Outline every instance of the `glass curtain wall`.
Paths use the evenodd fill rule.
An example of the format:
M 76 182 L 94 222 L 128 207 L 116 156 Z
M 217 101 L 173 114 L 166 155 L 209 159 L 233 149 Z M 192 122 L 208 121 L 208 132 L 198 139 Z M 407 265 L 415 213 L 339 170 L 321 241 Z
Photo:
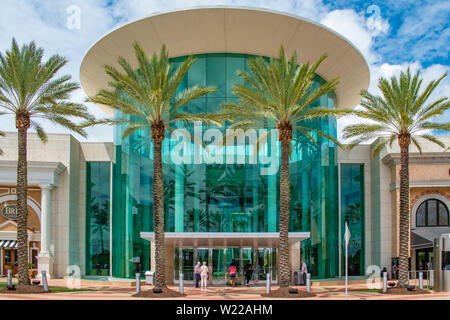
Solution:
M 364 264 L 365 253 L 364 246 L 364 164 L 341 164 L 341 238 L 344 239 L 345 225 L 347 220 L 351 236 L 349 241 L 348 250 L 348 274 L 354 276 L 365 275 Z M 345 273 L 345 242 L 342 240 L 342 246 L 341 251 L 342 257 L 341 261 L 343 273 Z
M 110 275 L 110 178 L 111 162 L 87 162 L 86 165 L 86 254 L 86 275 Z
M 261 175 L 261 167 L 268 167 L 257 159 L 256 163 L 251 163 L 250 158 L 253 154 L 253 147 L 247 143 L 223 147 L 223 153 L 212 147 L 210 156 L 217 160 L 212 163 L 208 159 L 205 149 L 195 150 L 193 135 L 201 138 L 206 145 L 214 143 L 214 136 L 209 129 L 224 133 L 229 124 L 217 129 L 203 124 L 178 124 L 178 128 L 184 128 L 192 139 L 187 142 L 167 134 L 163 144 L 163 161 L 166 232 L 278 232 L 279 173 L 277 169 L 273 175 Z M 317 140 L 316 146 L 305 139 L 295 131 L 291 161 L 291 210 L 290 231 L 311 231 L 311 239 L 301 245 L 308 254 L 304 256 L 312 268 L 313 277 L 332 277 L 337 275 L 338 257 L 337 232 L 338 234 L 336 148 L 333 144 L 311 132 Z M 140 231 L 153 231 L 153 150 L 149 129 L 138 130 L 125 140 L 121 140 L 122 126 L 117 126 L 115 131 L 116 157 L 114 168 L 113 263 L 113 275 L 121 277 L 133 277 L 135 267 L 148 268 L 149 242 L 140 238 Z M 186 106 L 184 111 L 193 113 L 218 111 L 224 101 L 237 101 L 237 97 L 232 94 L 232 85 L 242 81 L 236 74 L 236 70 L 246 70 L 249 55 L 224 53 L 220 54 L 202 54 L 183 80 L 180 91 L 194 85 L 216 86 L 218 91 L 207 95 Z M 336 119 L 332 117 L 310 122 L 306 124 L 336 137 Z M 334 93 L 316 100 L 310 107 L 320 106 L 334 108 Z M 272 151 L 279 158 L 279 144 L 276 140 L 273 146 L 268 145 L 267 152 L 270 158 Z M 189 160 L 176 165 L 171 155 L 175 152 Z M 186 57 L 172 58 L 176 68 Z M 177 149 L 183 143 L 187 143 L 186 154 Z M 315 79 L 318 85 L 322 80 L 318 75 Z M 117 113 L 115 117 L 123 117 Z

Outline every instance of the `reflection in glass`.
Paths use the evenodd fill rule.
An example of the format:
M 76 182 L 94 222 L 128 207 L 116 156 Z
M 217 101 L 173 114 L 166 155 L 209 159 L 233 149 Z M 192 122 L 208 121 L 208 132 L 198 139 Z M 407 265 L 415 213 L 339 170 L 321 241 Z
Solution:
M 345 231 L 345 225 L 346 221 L 351 235 L 348 246 L 348 275 L 364 275 L 364 216 L 364 164 L 341 164 L 341 239 L 343 239 Z M 342 240 L 342 268 L 345 273 L 345 242 Z
M 279 175 L 261 175 L 262 163 L 226 164 L 194 163 L 192 154 L 190 164 L 176 165 L 171 161 L 170 153 L 179 141 L 165 139 L 163 145 L 163 159 L 165 214 L 165 232 L 278 232 Z M 338 275 L 338 209 L 336 145 L 312 132 L 309 133 L 318 141 L 315 146 L 295 130 L 290 161 L 291 197 L 290 232 L 311 231 L 311 239 L 302 242 L 302 251 L 314 278 L 334 277 Z M 152 145 L 148 128 L 136 131 L 125 140 L 120 139 L 123 128 L 119 125 L 115 128 L 116 161 L 113 167 L 113 196 L 114 202 L 112 228 L 113 256 L 112 274 L 119 277 L 134 277 L 133 266 L 129 261 L 134 257 L 140 257 L 141 267 L 147 270 L 150 250 L 148 241 L 141 239 L 140 232 L 153 232 L 153 162 Z M 241 80 L 236 75 L 237 70 L 246 68 L 249 55 L 240 54 L 219 53 L 197 55 L 198 60 L 189 71 L 179 90 L 196 84 L 217 86 L 220 90 L 186 106 L 183 111 L 190 112 L 213 112 L 219 110 L 222 102 L 236 99 L 232 92 L 232 85 Z M 336 137 L 336 119 L 332 117 L 309 121 L 306 125 Z M 334 108 L 334 92 L 311 103 L 311 107 L 323 107 Z M 230 152 L 248 155 L 254 150 L 249 146 L 235 146 L 225 149 Z M 194 136 L 193 124 L 177 124 Z M 186 57 L 178 57 L 171 60 L 177 65 Z M 201 129 L 203 133 L 210 127 L 203 125 Z M 223 132 L 227 128 L 228 124 L 223 128 L 215 128 Z M 323 82 L 317 75 L 314 81 Z M 204 150 L 200 150 L 201 159 L 204 155 Z M 116 112 L 116 118 L 122 116 Z
M 427 225 L 426 224 L 426 204 L 425 202 L 421 204 L 417 210 L 416 217 L 416 224 L 418 227 Z
M 429 199 L 421 203 L 416 212 L 416 227 L 435 226 L 449 226 L 449 216 L 448 209 L 442 201 L 435 199 Z
M 86 275 L 110 275 L 110 193 L 110 162 L 86 162 L 86 168 L 87 183 L 86 194 L 86 248 L 87 252 L 86 259 Z

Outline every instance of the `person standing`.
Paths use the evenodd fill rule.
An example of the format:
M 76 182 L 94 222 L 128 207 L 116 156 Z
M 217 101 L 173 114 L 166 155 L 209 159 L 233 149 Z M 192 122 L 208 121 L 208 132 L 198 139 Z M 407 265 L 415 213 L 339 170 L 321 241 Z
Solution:
M 306 285 L 307 270 L 307 266 L 304 260 L 302 258 L 301 263 L 301 271 L 302 275 L 303 285 Z
M 195 284 L 195 288 L 199 288 L 199 284 L 201 277 L 201 263 L 202 262 L 198 261 L 194 269 Z
M 209 272 L 206 261 L 204 261 L 203 264 L 200 269 L 201 275 L 201 287 L 202 287 L 206 288 L 207 286 L 208 274 Z
M 246 285 L 248 286 L 250 285 L 249 281 L 250 282 L 253 272 L 253 269 L 251 263 L 250 265 L 250 261 L 247 261 L 246 266 L 245 264 L 244 269 L 246 280 Z
M 234 259 L 230 265 L 229 269 L 230 283 L 232 287 L 235 286 L 237 286 L 236 279 L 237 281 L 237 269 L 235 263 Z

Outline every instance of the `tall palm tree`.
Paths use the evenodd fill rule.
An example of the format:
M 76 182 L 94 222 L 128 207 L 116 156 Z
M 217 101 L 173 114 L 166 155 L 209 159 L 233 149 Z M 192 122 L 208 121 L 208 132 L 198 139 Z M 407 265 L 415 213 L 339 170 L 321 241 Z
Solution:
M 120 119 L 107 119 L 91 122 L 85 125 L 106 124 L 125 125 L 122 135 L 123 140 L 137 130 L 150 127 L 154 153 L 154 162 L 153 166 L 154 174 L 153 193 L 154 203 L 155 257 L 155 292 L 166 286 L 164 252 L 164 190 L 162 166 L 162 145 L 166 131 L 173 132 L 175 122 L 189 122 L 198 120 L 213 124 L 221 124 L 221 121 L 215 121 L 213 116 L 207 116 L 182 112 L 181 108 L 198 98 L 216 90 L 216 87 L 203 87 L 195 86 L 176 94 L 183 78 L 197 58 L 190 56 L 175 70 L 169 59 L 168 52 L 163 44 L 159 56 L 155 53 L 151 57 L 147 56 L 139 44 L 135 42 L 133 46 L 138 64 L 138 68 L 133 68 L 128 61 L 122 57 L 117 58 L 122 71 L 110 65 L 105 66 L 105 71 L 110 76 L 109 90 L 103 89 L 88 100 L 92 102 L 109 106 L 127 116 Z
M 72 117 L 88 120 L 93 119 L 84 105 L 68 101 L 71 93 L 80 88 L 76 82 L 70 82 L 71 78 L 68 74 L 60 77 L 56 75 L 67 62 L 65 58 L 59 55 L 53 55 L 47 61 L 43 61 L 44 50 L 36 46 L 35 41 L 20 47 L 13 38 L 11 50 L 0 54 L 0 109 L 15 115 L 16 127 L 18 131 L 17 195 L 18 228 L 17 232 L 19 268 L 19 285 L 29 285 L 28 270 L 27 223 L 27 132 L 30 127 L 35 129 L 38 136 L 44 143 L 48 140 L 45 131 L 35 119 L 45 119 L 60 125 L 85 137 L 85 131 L 74 123 Z
M 281 144 L 280 186 L 279 253 L 279 287 L 288 287 L 290 282 L 290 275 L 288 237 L 290 206 L 290 187 L 289 160 L 294 129 L 315 143 L 312 132 L 339 144 L 335 138 L 317 129 L 307 126 L 307 121 L 330 115 L 337 115 L 342 112 L 324 107 L 309 107 L 315 100 L 333 90 L 338 83 L 338 78 L 327 81 L 315 88 L 315 73 L 319 65 L 326 58 L 326 54 L 313 64 L 307 63 L 298 66 L 296 51 L 289 60 L 281 46 L 278 58 L 268 61 L 261 57 L 249 59 L 248 65 L 250 72 L 238 71 L 238 75 L 244 80 L 244 84 L 234 84 L 233 93 L 239 96 L 239 102 L 227 102 L 223 104 L 222 112 L 224 118 L 232 122 L 231 128 L 246 130 L 252 128 L 269 128 L 269 135 L 277 128 L 279 134 L 278 138 Z
M 409 231 L 410 226 L 409 197 L 409 147 L 411 143 L 415 145 L 421 154 L 422 149 L 418 137 L 425 139 L 445 148 L 444 143 L 428 131 L 433 130 L 450 130 L 450 122 L 440 123 L 433 122 L 432 118 L 441 116 L 450 106 L 450 101 L 446 96 L 430 101 L 430 96 L 446 74 L 436 80 L 432 81 L 421 91 L 422 81 L 419 70 L 413 76 L 408 68 L 407 72 L 401 72 L 398 77 L 394 76 L 389 79 L 379 78 L 378 85 L 382 95 L 372 95 L 366 90 L 361 91 L 362 100 L 361 109 L 353 111 L 355 115 L 361 118 L 370 120 L 370 123 L 360 123 L 349 125 L 344 129 L 343 135 L 344 139 L 352 139 L 350 143 L 349 148 L 377 137 L 381 138 L 372 150 L 372 156 L 377 156 L 386 144 L 391 145 L 396 139 L 400 148 L 400 218 L 399 287 L 406 287 L 408 283 Z

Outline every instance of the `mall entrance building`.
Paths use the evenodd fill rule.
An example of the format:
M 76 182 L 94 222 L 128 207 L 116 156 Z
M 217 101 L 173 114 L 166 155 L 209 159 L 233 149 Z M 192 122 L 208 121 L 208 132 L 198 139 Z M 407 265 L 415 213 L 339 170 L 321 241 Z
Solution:
M 57 279 L 77 271 L 83 277 L 103 277 L 134 278 L 136 272 L 154 271 L 153 178 L 153 148 L 149 130 L 142 129 L 122 140 L 123 127 L 116 126 L 114 142 L 80 142 L 70 135 L 50 134 L 48 143 L 42 144 L 34 133 L 29 134 L 29 166 L 47 180 L 30 180 L 41 202 L 33 230 L 35 246 L 39 248 L 38 267 Z M 195 85 L 216 86 L 218 90 L 186 106 L 184 112 L 217 112 L 225 101 L 237 101 L 231 87 L 242 80 L 235 73 L 247 69 L 247 60 L 257 56 L 267 58 L 276 57 L 281 44 L 289 56 L 295 49 L 299 54 L 299 63 L 315 61 L 325 53 L 329 56 L 319 67 L 314 80 L 317 84 L 336 77 L 341 77 L 337 89 L 313 102 L 310 107 L 351 108 L 360 102 L 359 91 L 369 87 L 369 68 L 363 56 L 350 42 L 326 27 L 296 16 L 259 9 L 220 6 L 195 8 L 155 14 L 118 27 L 100 39 L 87 52 L 80 67 L 80 78 L 83 89 L 90 96 L 107 87 L 109 79 L 104 70 L 104 64 L 116 65 L 119 55 L 136 65 L 132 44 L 137 40 L 148 54 L 159 53 L 162 45 L 166 45 L 172 62 L 177 67 L 189 54 L 198 58 L 183 80 L 180 91 Z M 248 262 L 255 268 L 254 281 L 263 281 L 268 271 L 277 280 L 279 200 L 279 173 L 262 174 L 274 162 L 250 162 L 253 147 L 244 140 L 225 147 L 215 161 L 208 161 L 203 149 L 188 141 L 182 164 L 173 160 L 182 140 L 167 134 L 163 144 L 163 159 L 165 214 L 165 255 L 168 284 L 176 282 L 183 271 L 185 280 L 192 279 L 194 263 L 205 260 L 212 269 L 212 281 L 223 281 L 228 267 L 233 259 L 242 267 Z M 344 275 L 344 227 L 347 220 L 351 234 L 349 249 L 349 276 L 364 277 L 369 265 L 389 268 L 398 256 L 399 151 L 397 146 L 383 150 L 377 158 L 370 158 L 371 148 L 377 143 L 356 146 L 351 152 L 345 151 L 311 131 L 318 144 L 311 144 L 295 131 L 290 164 L 291 195 L 289 232 L 291 273 L 300 269 L 300 259 L 305 260 L 313 279 L 334 279 Z M 411 257 L 413 270 L 426 265 L 431 237 L 449 231 L 448 209 L 450 205 L 450 155 L 424 140 L 423 155 L 411 146 L 410 176 L 411 196 Z M 0 141 L 4 154 L 0 159 L 0 185 L 13 192 L 17 157 L 17 133 L 7 133 Z M 228 127 L 216 128 L 197 123 L 192 125 L 180 123 L 178 127 L 192 137 L 196 135 L 207 144 L 213 143 L 209 130 L 223 134 Z M 329 117 L 304 124 L 337 137 L 336 118 Z M 16 239 L 14 233 L 2 239 L 1 227 L 14 224 L 14 217 L 7 215 L 0 223 L 0 241 Z M 279 160 L 279 143 L 267 143 L 267 157 Z M 0 209 L 13 205 L 14 198 L 0 198 Z M 99 104 L 102 110 L 117 118 L 126 116 Z M 441 137 L 446 144 L 450 146 L 450 137 Z
M 223 102 L 237 101 L 238 97 L 232 93 L 233 85 L 242 81 L 237 75 L 237 70 L 248 70 L 248 60 L 257 56 L 265 58 L 276 57 L 282 44 L 290 55 L 295 49 L 299 54 L 299 63 L 316 61 L 322 54 L 328 54 L 328 58 L 319 68 L 314 80 L 318 85 L 328 79 L 339 76 L 341 82 L 336 90 L 313 102 L 310 107 L 342 108 L 359 104 L 359 90 L 368 88 L 369 74 L 367 63 L 355 47 L 336 33 L 320 25 L 292 15 L 257 9 L 225 7 L 202 7 L 157 14 L 137 20 L 116 29 L 104 36 L 89 49 L 82 62 L 80 75 L 81 83 L 87 95 L 93 95 L 99 90 L 107 87 L 108 79 L 103 69 L 104 64 L 117 65 L 117 57 L 122 56 L 133 64 L 135 60 L 133 44 L 137 40 L 148 54 L 158 52 L 165 43 L 171 60 L 176 68 L 191 54 L 198 58 L 183 80 L 178 92 L 196 85 L 217 87 L 217 91 L 188 104 L 182 111 L 193 113 L 210 113 L 219 111 Z M 276 280 L 276 271 L 279 210 L 279 142 L 267 142 L 267 154 L 270 159 L 276 159 L 277 164 L 250 160 L 253 148 L 245 139 L 226 146 L 214 154 L 214 161 L 209 161 L 205 149 L 196 147 L 193 139 L 181 142 L 189 145 L 182 153 L 183 163 L 174 162 L 173 154 L 178 152 L 180 140 L 167 132 L 163 145 L 163 157 L 167 275 L 171 284 L 181 270 L 192 270 L 193 263 L 204 259 L 214 267 L 214 277 L 223 278 L 230 262 L 234 259 L 242 264 L 248 261 L 258 270 L 258 278 L 270 270 Z M 318 145 L 306 141 L 300 132 L 294 131 L 294 140 L 290 162 L 291 190 L 290 238 L 291 242 L 291 271 L 299 270 L 301 254 L 305 257 L 314 278 L 331 278 L 340 275 L 340 235 L 342 222 L 339 216 L 339 173 L 336 145 L 311 131 Z M 133 277 L 135 272 L 152 269 L 153 196 L 151 192 L 153 183 L 153 148 L 149 128 L 136 131 L 126 139 L 121 139 L 123 126 L 115 127 L 115 162 L 112 173 L 111 272 L 114 277 Z M 181 123 L 177 125 L 190 137 L 196 136 L 208 144 L 214 142 L 209 130 L 214 129 L 222 135 L 229 126 L 213 127 L 198 123 L 192 125 Z M 336 137 L 336 118 L 328 117 L 304 124 Z M 352 249 L 355 256 L 355 272 L 359 273 L 364 260 L 360 239 Z M 355 208 L 353 227 L 360 238 L 362 227 L 360 216 L 361 208 Z M 359 188 L 356 192 L 350 189 L 343 196 L 361 197 L 362 180 L 348 183 Z M 357 165 L 345 170 L 346 179 L 361 173 L 362 167 Z M 98 106 L 117 119 L 125 116 L 104 106 Z M 263 174 L 271 165 L 271 174 Z

